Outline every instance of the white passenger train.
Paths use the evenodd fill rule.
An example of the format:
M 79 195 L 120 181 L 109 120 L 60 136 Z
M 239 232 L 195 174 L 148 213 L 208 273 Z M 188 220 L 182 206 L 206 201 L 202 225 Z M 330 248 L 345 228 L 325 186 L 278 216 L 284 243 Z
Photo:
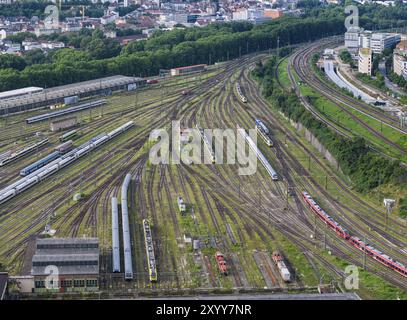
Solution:
M 238 128 L 239 133 L 243 135 L 250 148 L 255 152 L 258 158 L 269 174 L 274 181 L 278 180 L 279 178 L 277 173 L 273 168 L 265 157 L 262 153 L 257 147 L 257 146 L 243 128 Z
M 130 121 L 109 133 L 105 133 L 94 138 L 68 153 L 60 157 L 39 169 L 6 187 L 0 191 L 0 204 L 5 202 L 11 199 L 25 190 L 31 187 L 45 179 L 56 172 L 67 166 L 79 158 L 85 155 L 91 151 L 125 131 L 134 125 L 134 121 Z
M 124 181 L 122 185 L 121 194 L 122 221 L 123 240 L 124 260 L 125 276 L 125 280 L 133 280 L 133 275 L 132 254 L 130 237 L 129 220 L 128 206 L 127 199 L 128 188 L 130 183 L 131 178 L 131 174 L 127 174 Z

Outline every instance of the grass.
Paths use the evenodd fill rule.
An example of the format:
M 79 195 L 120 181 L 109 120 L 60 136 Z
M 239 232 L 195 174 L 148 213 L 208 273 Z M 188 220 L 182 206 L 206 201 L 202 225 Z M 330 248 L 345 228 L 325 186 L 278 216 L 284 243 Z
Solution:
M 288 61 L 289 63 L 288 59 L 284 59 L 280 64 L 278 68 L 279 81 L 284 87 L 288 88 L 291 86 L 291 82 L 288 75 L 287 71 Z
M 407 162 L 407 157 L 403 155 L 397 150 L 390 146 L 385 142 L 379 139 L 349 116 L 344 113 L 344 112 L 328 99 L 322 96 L 304 83 L 300 88 L 302 95 L 308 96 L 312 105 L 317 109 L 319 113 L 332 122 L 339 124 L 346 128 L 353 133 L 366 139 L 377 148 L 390 155 L 401 159 Z M 370 117 L 364 115 L 353 109 L 348 109 L 351 113 L 363 121 L 376 130 L 381 132 L 384 136 L 403 147 L 407 149 L 407 137 L 397 132 L 391 128 Z
M 319 283 L 319 279 L 317 279 L 315 274 L 310 265 L 303 252 L 283 235 L 283 234 L 276 230 L 273 233 L 273 234 L 277 241 L 273 243 L 274 248 L 282 247 L 284 255 L 295 269 L 299 279 L 305 283 L 310 286 L 315 286 Z

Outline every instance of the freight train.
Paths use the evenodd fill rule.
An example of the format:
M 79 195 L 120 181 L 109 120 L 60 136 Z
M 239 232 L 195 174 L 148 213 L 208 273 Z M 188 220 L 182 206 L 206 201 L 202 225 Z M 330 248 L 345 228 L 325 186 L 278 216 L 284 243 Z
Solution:
M 149 278 L 151 282 L 156 282 L 157 280 L 157 274 L 155 257 L 154 253 L 154 249 L 151 231 L 149 220 L 145 219 L 143 219 L 143 225 L 144 235 L 145 245 L 147 257 L 149 274 Z
M 236 88 L 239 99 L 244 103 L 248 102 L 247 101 L 247 99 L 243 94 L 241 90 L 240 84 L 238 83 L 236 83 Z
M 63 154 L 71 150 L 73 146 L 73 142 L 74 141 L 70 140 L 66 142 L 61 144 L 54 148 L 54 150 L 60 152 L 58 153 Z
M 255 119 L 256 127 L 256 128 L 260 135 L 265 141 L 268 146 L 271 147 L 273 146 L 273 142 L 272 141 L 269 137 L 270 130 L 267 127 L 260 119 Z
M 49 139 L 47 138 L 38 142 L 28 146 L 16 152 L 12 153 L 0 161 L 0 167 L 12 162 L 28 154 L 29 153 L 34 151 L 48 143 Z
M 86 154 L 120 134 L 127 130 L 135 124 L 131 121 L 108 133 L 93 139 L 64 155 L 58 158 L 32 173 L 17 181 L 1 190 L 0 191 L 0 204 L 6 202 L 27 189 L 44 180 L 48 177 L 67 166 Z
M 217 262 L 219 270 L 221 274 L 226 275 L 228 274 L 227 265 L 224 256 L 221 252 L 216 252 L 215 254 L 215 258 Z
M 284 260 L 280 254 L 279 252 L 273 252 L 272 257 L 272 259 L 275 263 L 276 264 L 282 278 L 285 282 L 289 282 L 291 279 L 291 275 L 288 269 L 285 264 Z
M 346 240 L 353 246 L 360 250 L 374 259 L 387 267 L 397 272 L 407 278 L 407 267 L 376 249 L 367 243 L 354 236 L 351 236 L 348 231 L 341 226 L 321 208 L 307 192 L 303 190 L 302 194 L 302 198 L 315 214 L 325 223 L 332 229 L 342 238 Z

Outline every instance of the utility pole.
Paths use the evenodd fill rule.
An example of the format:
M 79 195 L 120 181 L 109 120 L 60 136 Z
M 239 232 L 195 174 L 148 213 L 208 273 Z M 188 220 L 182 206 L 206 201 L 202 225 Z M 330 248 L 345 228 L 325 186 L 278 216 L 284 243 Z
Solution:
M 280 38 L 278 35 L 277 40 L 277 57 L 279 57 L 279 50 Z
M 385 208 L 386 206 L 385 219 L 385 230 L 389 229 L 388 228 L 388 217 L 392 212 L 393 207 L 395 203 L 395 200 L 393 199 L 384 199 L 383 201 Z
M 327 191 L 328 187 L 328 177 L 326 174 L 325 179 L 325 188 Z
M 238 182 L 238 188 L 239 200 L 241 197 L 241 190 L 240 179 Z
M 286 207 L 288 211 L 289 201 L 289 187 L 288 180 L 285 182 L 287 183 L 286 198 Z

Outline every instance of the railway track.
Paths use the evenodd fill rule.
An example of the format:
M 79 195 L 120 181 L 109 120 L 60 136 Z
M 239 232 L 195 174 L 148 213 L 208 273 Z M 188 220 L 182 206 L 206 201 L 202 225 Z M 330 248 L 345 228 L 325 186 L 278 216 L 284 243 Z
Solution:
M 373 119 L 382 123 L 403 134 L 407 134 L 407 132 L 398 127 L 398 120 L 393 117 L 387 115 L 351 98 L 344 94 L 339 92 L 322 81 L 318 76 L 314 75 L 309 65 L 310 55 L 322 49 L 321 44 L 314 44 L 294 53 L 294 54 L 290 60 L 294 69 L 301 80 L 328 99 L 337 107 L 356 122 L 367 130 L 376 137 L 392 147 L 403 155 L 407 154 L 407 150 L 398 144 L 394 142 L 366 122 L 355 115 L 348 109 L 350 108 Z

